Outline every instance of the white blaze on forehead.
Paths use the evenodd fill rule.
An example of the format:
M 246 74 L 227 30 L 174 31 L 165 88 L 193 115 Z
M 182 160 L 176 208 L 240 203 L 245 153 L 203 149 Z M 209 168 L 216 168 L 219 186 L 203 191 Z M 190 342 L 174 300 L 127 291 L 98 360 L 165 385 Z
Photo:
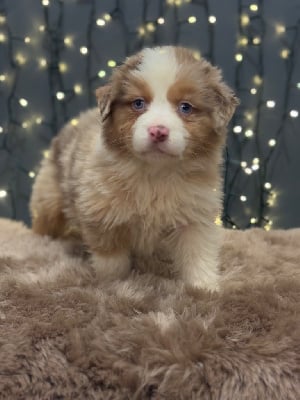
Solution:
M 142 51 L 142 61 L 135 73 L 146 81 L 153 93 L 155 98 L 165 98 L 169 87 L 175 82 L 179 67 L 174 48 L 166 46 L 166 47 L 147 48 Z

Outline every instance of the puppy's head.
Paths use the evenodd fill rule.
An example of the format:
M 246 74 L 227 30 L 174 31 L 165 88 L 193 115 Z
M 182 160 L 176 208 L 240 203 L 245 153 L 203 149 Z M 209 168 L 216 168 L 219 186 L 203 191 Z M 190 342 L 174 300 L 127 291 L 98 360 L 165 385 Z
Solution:
M 232 91 L 223 83 L 220 71 L 203 59 L 197 60 L 191 50 L 178 47 L 165 46 L 167 47 L 148 48 L 127 59 L 124 64 L 115 70 L 108 85 L 98 89 L 96 93 L 99 107 L 104 126 L 104 138 L 107 146 L 125 156 L 136 157 L 150 162 L 187 159 L 206 158 L 221 148 L 225 138 L 226 127 L 233 114 L 238 102 Z

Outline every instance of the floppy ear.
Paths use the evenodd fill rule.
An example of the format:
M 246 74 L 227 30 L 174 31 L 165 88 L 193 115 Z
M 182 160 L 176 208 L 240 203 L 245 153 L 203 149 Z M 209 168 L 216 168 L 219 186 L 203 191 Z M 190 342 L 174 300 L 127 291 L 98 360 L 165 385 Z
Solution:
M 215 123 L 215 128 L 217 133 L 222 133 L 230 121 L 234 113 L 236 108 L 240 104 L 239 99 L 235 95 L 231 89 L 224 83 L 220 83 L 217 87 L 214 88 L 215 96 L 215 106 L 213 115 Z
M 110 112 L 111 106 L 111 85 L 107 84 L 107 85 L 100 87 L 96 89 L 95 94 L 97 99 L 97 103 L 100 111 L 100 114 L 102 118 L 102 120 L 105 120 L 108 116 Z

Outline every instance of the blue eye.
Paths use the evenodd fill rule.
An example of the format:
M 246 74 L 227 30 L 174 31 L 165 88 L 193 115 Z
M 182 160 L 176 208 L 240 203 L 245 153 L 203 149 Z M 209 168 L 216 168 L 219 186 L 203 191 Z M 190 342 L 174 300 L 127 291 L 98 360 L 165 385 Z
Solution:
M 188 115 L 192 112 L 193 108 L 193 107 L 190 103 L 186 102 L 181 102 L 183 103 L 180 103 L 178 108 L 181 113 L 187 115 Z
M 132 106 L 134 110 L 141 111 L 143 111 L 145 107 L 145 103 L 144 99 L 140 98 L 135 99 L 132 103 Z

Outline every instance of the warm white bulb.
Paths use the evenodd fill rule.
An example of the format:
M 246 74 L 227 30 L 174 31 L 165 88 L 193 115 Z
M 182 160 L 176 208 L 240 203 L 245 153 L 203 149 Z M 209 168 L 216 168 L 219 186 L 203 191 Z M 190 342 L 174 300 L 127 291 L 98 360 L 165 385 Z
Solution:
M 238 62 L 242 62 L 243 58 L 243 55 L 241 53 L 237 53 L 235 56 L 235 60 Z
M 3 82 L 6 80 L 6 75 L 5 74 L 1 74 L 0 77 L 0 81 Z
M 240 164 L 242 168 L 246 168 L 247 166 L 247 162 L 245 161 L 241 161 Z
M 251 94 L 254 95 L 257 93 L 257 89 L 255 88 L 251 88 L 250 91 Z
M 29 44 L 31 42 L 31 38 L 27 36 L 27 37 L 24 38 L 24 42 L 27 44 Z
M 258 37 L 254 37 L 252 42 L 253 42 L 254 45 L 259 45 L 261 42 L 261 38 L 257 36 Z
M 244 170 L 247 175 L 251 175 L 253 171 L 252 170 L 251 168 L 247 167 L 248 168 L 244 168 L 246 169 Z
M 49 2 L 50 4 L 49 0 L 42 0 L 42 5 L 46 7 L 49 6 Z
M 290 113 L 290 117 L 295 118 L 297 118 L 299 116 L 299 112 L 296 110 L 291 110 Z
M 2 126 L 0 126 L 0 134 L 3 133 L 4 130 Z
M 253 164 L 251 167 L 252 170 L 255 171 L 259 170 L 260 167 L 259 164 Z
M 242 131 L 242 126 L 238 125 L 233 127 L 233 132 L 237 134 L 241 133 Z
M 257 218 L 253 217 L 250 219 L 250 223 L 253 224 L 257 223 Z
M 266 182 L 264 185 L 264 188 L 268 190 L 272 188 L 272 186 L 270 182 Z
M 248 128 L 245 132 L 245 136 L 249 138 L 253 136 L 253 130 L 249 129 Z
M 96 21 L 96 24 L 99 26 L 105 26 L 106 22 L 104 19 L 100 18 L 99 17 Z
M 68 65 L 64 62 L 59 62 L 59 71 L 62 73 L 64 73 L 68 71 Z
M 75 84 L 74 87 L 74 92 L 77 94 L 81 94 L 82 92 L 82 86 L 79 84 Z
M 157 19 L 157 23 L 161 25 L 165 23 L 165 19 L 162 17 L 161 17 Z
M 239 38 L 238 44 L 241 46 L 247 46 L 248 44 L 248 38 L 245 36 L 243 36 Z
M 2 42 L 2 43 L 6 41 L 6 35 L 4 33 L 0 33 L 0 42 Z
M 73 45 L 73 40 L 71 36 L 66 36 L 64 39 L 64 44 L 69 47 Z
M 47 60 L 45 58 L 41 58 L 40 60 L 39 58 L 39 65 L 41 68 L 45 68 L 47 65 Z
M 34 171 L 30 171 L 28 174 L 30 178 L 34 178 L 36 174 L 35 173 Z
M 275 139 L 271 139 L 268 141 L 268 145 L 271 147 L 274 147 L 276 144 L 276 140 Z
M 78 120 L 77 118 L 73 118 L 70 122 L 72 126 L 77 126 L 79 121 Z
M 146 27 L 149 33 L 150 32 L 154 32 L 156 28 L 155 29 L 155 25 L 151 22 L 147 23 Z
M 28 103 L 28 101 L 24 98 L 20 98 L 19 100 L 19 104 L 23 107 L 27 107 Z
M 37 125 L 40 125 L 43 121 L 44 120 L 40 117 L 37 117 L 35 121 Z
M 240 199 L 242 202 L 246 202 L 247 201 L 247 197 L 245 195 L 241 195 L 240 198 Z
M 3 190 L 0 190 L 0 198 L 5 198 L 7 195 L 7 191 Z
M 191 16 L 188 18 L 188 22 L 191 24 L 196 23 L 197 22 L 197 18 L 195 16 Z
M 284 34 L 286 30 L 285 26 L 281 24 L 277 24 L 275 27 L 276 32 L 279 36 L 280 35 Z
M 256 4 L 250 4 L 249 9 L 253 12 L 257 12 L 258 10 L 258 5 Z
M 61 91 L 58 91 L 56 94 L 56 98 L 59 100 L 63 100 L 65 97 L 65 93 Z
M 106 71 L 105 70 L 101 70 L 98 72 L 98 76 L 101 78 L 104 78 L 106 75 Z
M 250 20 L 249 16 L 246 14 L 242 14 L 241 17 L 241 25 L 243 26 L 247 26 L 249 24 Z
M 266 103 L 266 106 L 269 108 L 274 108 L 276 106 L 276 102 L 272 100 L 268 100 Z
M 282 49 L 280 53 L 280 57 L 284 59 L 287 59 L 288 58 L 290 54 L 290 50 L 286 48 L 284 49 Z
M 116 65 L 116 61 L 114 60 L 109 60 L 107 63 L 108 66 L 112 68 L 114 68 Z
M 253 80 L 254 84 L 258 86 L 262 84 L 263 80 L 262 79 L 259 75 L 255 75 L 253 78 Z
M 107 13 L 103 15 L 104 20 L 108 22 L 112 19 L 111 15 Z
M 88 48 L 84 46 L 83 46 L 81 47 L 80 48 L 80 53 L 84 55 L 88 54 Z
M 215 24 L 217 20 L 215 16 L 214 15 L 210 15 L 208 19 L 209 23 L 214 24 Z

